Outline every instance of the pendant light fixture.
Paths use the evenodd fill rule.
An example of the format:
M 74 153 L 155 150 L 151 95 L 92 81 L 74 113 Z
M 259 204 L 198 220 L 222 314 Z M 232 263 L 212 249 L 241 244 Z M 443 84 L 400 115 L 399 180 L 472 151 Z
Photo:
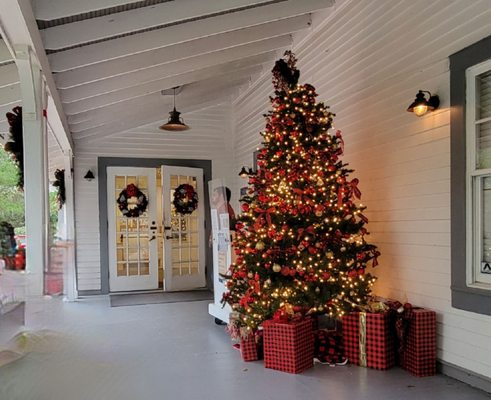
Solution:
M 159 129 L 169 131 L 183 131 L 188 130 L 191 128 L 185 124 L 183 120 L 180 116 L 181 113 L 176 110 L 175 102 L 176 96 L 176 92 L 177 86 L 173 88 L 173 95 L 174 105 L 173 109 L 169 114 L 170 116 L 168 122 L 160 126 Z

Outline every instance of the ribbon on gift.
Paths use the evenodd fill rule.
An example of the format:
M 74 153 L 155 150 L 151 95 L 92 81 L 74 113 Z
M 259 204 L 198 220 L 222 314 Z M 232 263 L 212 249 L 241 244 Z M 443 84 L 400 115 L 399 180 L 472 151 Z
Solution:
M 366 313 L 364 312 L 360 312 L 359 315 L 359 365 L 363 367 L 367 367 L 367 363 L 366 340 Z

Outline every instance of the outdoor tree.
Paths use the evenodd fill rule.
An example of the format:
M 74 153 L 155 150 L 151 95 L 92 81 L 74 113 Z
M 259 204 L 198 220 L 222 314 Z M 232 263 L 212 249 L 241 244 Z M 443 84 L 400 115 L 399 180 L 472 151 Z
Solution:
M 15 227 L 24 227 L 24 193 L 17 188 L 18 178 L 18 171 L 17 167 L 6 152 L 0 147 L 0 221 L 7 221 Z
M 309 84 L 298 84 L 299 72 L 295 65 L 297 61 L 291 52 L 286 52 L 284 58 L 277 61 L 273 70 L 274 97 L 271 97 L 272 110 L 266 115 L 266 127 L 262 133 L 263 141 L 258 157 L 258 169 L 256 174 L 250 176 L 248 194 L 244 199 L 236 227 L 237 231 L 233 246 L 238 258 L 230 268 L 227 284 L 228 290 L 223 299 L 238 315 L 238 325 L 255 330 L 261 322 L 284 313 L 325 314 L 335 317 L 364 306 L 375 279 L 368 271 L 368 267 L 376 266 L 379 253 L 374 245 L 367 243 L 366 217 L 362 214 L 364 207 L 356 201 L 361 197 L 357 180 L 349 177 L 352 172 L 341 159 L 344 144 L 340 132 L 332 129 L 333 115 L 322 102 L 317 102 L 315 88 Z

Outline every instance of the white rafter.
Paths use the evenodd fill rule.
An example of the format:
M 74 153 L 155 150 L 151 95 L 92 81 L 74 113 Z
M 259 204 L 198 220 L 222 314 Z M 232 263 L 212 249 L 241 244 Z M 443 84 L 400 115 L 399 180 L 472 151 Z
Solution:
M 112 77 L 99 81 L 90 83 L 76 87 L 61 90 L 61 95 L 64 102 L 70 102 L 121 89 L 122 88 L 135 86 L 166 77 L 206 68 L 259 54 L 265 53 L 275 49 L 285 48 L 291 45 L 291 35 L 287 35 L 279 37 L 267 39 L 262 41 L 247 44 L 220 51 L 205 54 L 166 64 L 140 70 L 126 74 Z
M 114 104 L 100 109 L 90 111 L 69 117 L 70 129 L 74 133 L 97 127 L 112 121 L 122 121 L 132 119 L 128 116 L 133 112 L 149 109 L 153 106 L 162 109 L 170 98 L 162 96 L 160 92 L 156 92 L 149 95 L 136 98 L 123 102 Z M 181 94 L 177 97 L 179 108 L 185 107 L 194 102 L 199 101 L 202 97 L 211 95 L 213 93 L 217 100 L 223 93 L 229 89 L 235 89 L 250 78 L 246 76 L 235 76 L 231 73 L 230 75 L 203 81 L 197 84 L 186 86 Z
M 211 1 L 195 0 L 181 0 L 172 2 L 167 2 L 155 5 L 84 20 L 65 25 L 61 25 L 45 29 L 41 32 L 46 49 L 56 50 L 113 37 L 157 27 L 169 25 L 185 21 L 194 21 L 199 18 L 236 11 L 243 8 L 248 7 L 260 13 L 256 8 L 263 3 L 268 3 L 268 0 L 215 0 Z M 280 0 L 280 4 L 286 0 Z
M 259 41 L 289 34 L 307 28 L 311 22 L 309 14 L 295 17 L 234 31 L 177 44 L 141 53 L 130 55 L 123 60 L 115 59 L 56 74 L 57 87 L 67 88 L 102 79 L 112 76 L 119 75 L 154 66 L 166 64 L 199 55 Z
M 260 11 L 255 9 L 246 10 L 229 14 L 171 26 L 161 30 L 155 30 L 72 49 L 50 55 L 49 58 L 53 71 L 60 72 L 108 60 L 122 57 L 200 38 L 279 20 L 312 12 L 322 8 L 326 8 L 333 4 L 333 0 L 289 0 L 284 2 L 261 7 Z M 71 24 L 64 25 L 68 30 Z
M 65 111 L 68 116 L 99 108 L 112 104 L 128 100 L 133 98 L 147 95 L 164 89 L 188 84 L 213 77 L 227 74 L 231 72 L 242 75 L 253 75 L 261 69 L 260 65 L 273 58 L 275 53 L 271 52 L 243 59 L 233 62 L 176 75 L 153 81 L 140 85 L 127 88 L 69 103 L 64 104 Z

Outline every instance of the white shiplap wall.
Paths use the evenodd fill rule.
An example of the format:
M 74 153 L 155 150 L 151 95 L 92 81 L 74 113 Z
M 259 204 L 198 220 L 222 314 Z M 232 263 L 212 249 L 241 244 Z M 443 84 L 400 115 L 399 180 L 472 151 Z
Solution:
M 233 137 L 231 133 L 230 116 L 231 110 L 230 105 L 222 105 L 195 112 L 183 114 L 186 122 L 192 129 L 181 133 L 163 132 L 157 128 L 162 122 L 148 125 L 99 139 L 77 141 L 75 145 L 75 186 L 76 198 L 75 211 L 77 244 L 76 248 L 78 279 L 78 290 L 100 290 L 100 265 L 98 191 L 97 181 L 87 182 L 82 178 L 89 168 L 96 174 L 98 157 L 161 158 L 196 159 L 212 160 L 212 170 L 213 178 L 224 178 L 226 183 L 233 180 Z M 163 113 L 163 121 L 168 118 Z
M 451 308 L 450 273 L 450 121 L 448 56 L 491 34 L 491 5 L 490 1 L 357 0 L 339 2 L 334 11 L 314 27 L 308 36 L 297 39 L 293 49 L 299 59 L 301 82 L 309 82 L 316 87 L 320 99 L 326 102 L 337 115 L 334 125 L 343 131 L 346 145 L 345 161 L 349 162 L 360 182 L 364 202 L 368 207 L 366 214 L 370 221 L 371 241 L 379 246 L 382 254 L 381 263 L 375 272 L 379 277 L 376 290 L 382 295 L 409 301 L 414 304 L 436 309 L 438 317 L 438 357 L 442 360 L 486 376 L 491 376 L 491 318 Z M 264 128 L 263 114 L 269 107 L 268 97 L 272 92 L 270 73 L 266 74 L 242 92 L 234 103 L 234 131 L 236 138 L 235 169 L 250 162 L 252 152 L 260 142 L 259 132 Z M 419 89 L 428 90 L 439 95 L 442 102 L 440 110 L 419 119 L 405 111 Z

